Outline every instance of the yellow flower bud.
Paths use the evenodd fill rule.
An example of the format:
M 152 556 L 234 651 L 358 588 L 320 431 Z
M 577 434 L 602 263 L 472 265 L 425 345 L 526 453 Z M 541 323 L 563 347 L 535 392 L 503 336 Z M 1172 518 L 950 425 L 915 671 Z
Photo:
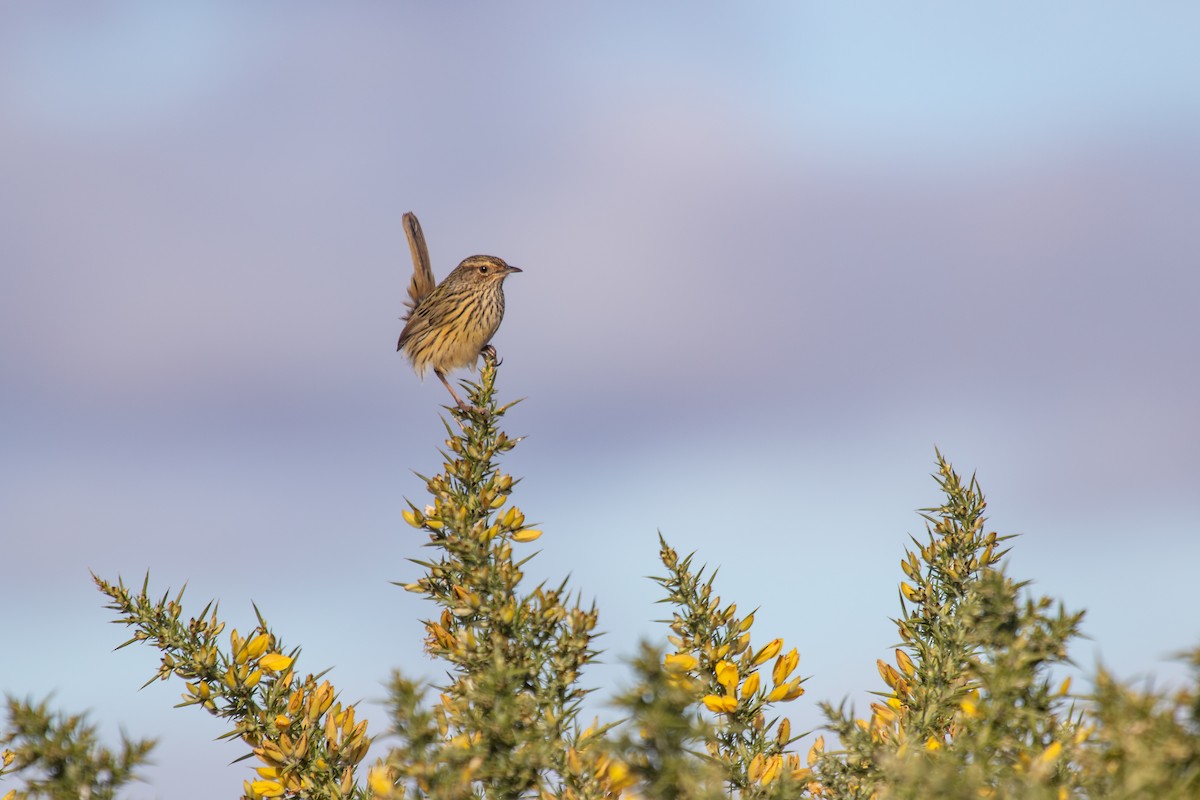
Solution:
M 749 676 L 744 682 L 741 689 L 741 698 L 746 701 L 753 696 L 757 691 L 759 687 L 760 681 L 759 673 L 756 671 Z
M 524 529 L 513 534 L 511 538 L 515 541 L 524 543 L 534 541 L 542 535 L 542 531 L 534 529 Z
M 781 638 L 776 638 L 763 647 L 755 656 L 752 662 L 754 666 L 758 666 L 773 658 L 780 652 L 783 642 Z
M 877 668 L 881 677 L 888 686 L 894 690 L 897 684 L 901 680 L 899 672 L 881 659 L 877 659 Z

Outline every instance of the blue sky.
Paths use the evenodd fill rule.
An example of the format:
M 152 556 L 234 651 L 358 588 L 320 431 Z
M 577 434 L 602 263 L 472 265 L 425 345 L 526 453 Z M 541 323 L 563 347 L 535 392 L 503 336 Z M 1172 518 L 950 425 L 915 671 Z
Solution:
M 6 691 L 91 709 L 107 730 L 164 737 L 156 765 L 131 797 L 201 798 L 236 792 L 246 772 L 214 720 L 173 708 L 179 686 L 138 687 L 156 668 L 152 653 L 123 650 L 86 572 L 175 587 L 187 582 L 196 607 L 215 595 L 234 626 L 251 627 L 253 599 L 313 670 L 328 666 L 347 697 L 378 701 L 390 667 L 437 678 L 418 650 L 425 606 L 387 581 L 409 579 L 420 542 L 400 518 L 404 497 L 422 496 L 414 471 L 436 471 L 443 388 L 417 379 L 393 350 L 410 266 L 399 219 L 409 209 L 420 215 L 439 277 L 470 253 L 494 253 L 526 270 L 508 281 L 501 392 L 528 399 L 509 416 L 508 432 L 528 437 L 508 463 L 524 480 L 516 502 L 546 530 L 530 579 L 563 577 L 600 607 L 608 664 L 589 676 L 603 691 L 623 681 L 620 657 L 666 632 L 654 625 L 657 534 L 721 569 L 721 594 L 759 612 L 756 629 L 798 646 L 810 693 L 791 709 L 799 730 L 819 724 L 815 703 L 878 688 L 874 660 L 891 652 L 901 549 L 937 495 L 930 477 L 935 445 L 984 484 L 998 531 L 1018 534 L 1010 571 L 1088 615 L 1075 658 L 1086 674 L 1101 658 L 1124 676 L 1179 677 L 1169 655 L 1195 643 L 1200 379 L 1196 208 L 1200 206 L 1200 11 L 1185 3 L 882 3 L 545 7 L 540 5 L 8 4 L 0 12 L 0 370 L 0 521 Z

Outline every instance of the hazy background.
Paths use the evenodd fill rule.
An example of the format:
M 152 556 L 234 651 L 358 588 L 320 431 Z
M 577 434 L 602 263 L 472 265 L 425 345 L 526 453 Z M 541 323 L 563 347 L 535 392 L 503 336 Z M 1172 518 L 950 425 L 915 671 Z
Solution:
M 412 579 L 421 538 L 399 518 L 404 497 L 424 498 L 412 471 L 436 472 L 445 389 L 415 376 L 393 349 L 411 265 L 399 218 L 414 209 L 423 223 L 439 278 L 467 254 L 495 253 L 526 270 L 508 281 L 508 316 L 498 336 L 503 396 L 529 398 L 507 417 L 509 433 L 529 436 L 506 465 L 524 480 L 515 501 L 546 530 L 529 580 L 562 577 L 601 608 L 607 665 L 586 676 L 602 697 L 627 677 L 619 662 L 643 636 L 661 641 L 656 532 L 720 569 L 721 595 L 758 614 L 758 639 L 780 635 L 800 650 L 809 693 L 790 707 L 798 731 L 820 724 L 814 703 L 880 688 L 873 660 L 891 653 L 902 547 L 923 528 L 914 510 L 939 501 L 930 473 L 936 444 L 966 473 L 977 470 L 1001 533 L 1018 533 L 1011 572 L 1088 614 L 1075 658 L 1086 675 L 1100 658 L 1124 677 L 1180 678 L 1170 654 L 1198 642 L 1200 242 L 1200 9 L 1194 3 L 913 3 L 605 4 L 587 9 L 546 4 L 80 3 L 7 3 L 0 7 L 0 690 L 92 712 L 107 734 L 162 735 L 156 765 L 130 797 L 233 798 L 249 771 L 236 744 L 211 744 L 223 724 L 195 710 L 173 710 L 181 683 L 137 689 L 158 664 L 149 648 L 110 652 L 128 633 L 112 626 L 87 573 L 189 590 L 190 610 L 217 596 L 232 627 L 253 628 L 252 599 L 312 671 L 329 665 L 346 699 L 379 700 L 390 667 L 437 679 L 437 667 L 420 655 L 420 621 L 435 610 L 387 582 Z

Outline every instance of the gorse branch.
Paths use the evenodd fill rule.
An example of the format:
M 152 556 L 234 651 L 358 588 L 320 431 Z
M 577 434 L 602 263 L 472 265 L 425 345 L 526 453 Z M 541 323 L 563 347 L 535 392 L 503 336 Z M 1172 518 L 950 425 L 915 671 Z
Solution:
M 359 798 L 364 794 L 355 784 L 355 769 L 370 745 L 366 721 L 356 721 L 354 707 L 337 702 L 335 688 L 318 674 L 301 677 L 293 671 L 300 650 L 287 650 L 260 613 L 257 627 L 244 637 L 233 629 L 223 645 L 224 622 L 218 618 L 216 604 L 210 603 L 196 616 L 183 623 L 182 591 L 171 600 L 169 592 L 156 601 L 148 595 L 148 576 L 140 591 L 133 594 L 121 581 L 113 585 L 93 575 L 98 588 L 112 600 L 107 607 L 119 613 L 116 622 L 135 628 L 133 637 L 119 647 L 142 641 L 163 651 L 161 665 L 149 682 L 175 677 L 184 681 L 185 690 L 180 707 L 197 706 L 233 724 L 223 738 L 239 738 L 250 748 L 245 757 L 258 757 L 258 778 L 243 785 L 246 800 L 285 796 L 320 798 Z
M 706 747 L 711 756 L 725 768 L 728 787 L 750 797 L 761 793 L 779 778 L 794 782 L 807 780 L 811 772 L 796 755 L 785 752 L 793 740 L 790 720 L 766 717 L 777 703 L 793 701 L 804 693 L 804 678 L 793 675 L 800 658 L 795 648 L 783 653 L 783 639 L 775 638 L 756 650 L 750 640 L 755 613 L 740 617 L 735 603 L 724 605 L 713 589 L 714 574 L 704 580 L 705 568 L 693 569 L 691 555 L 681 559 L 660 535 L 660 559 L 669 574 L 652 579 L 667 591 L 663 601 L 675 606 L 669 640 L 676 650 L 664 658 L 667 669 L 690 676 L 698 692 L 696 699 L 717 718 Z M 764 667 L 773 662 L 769 673 Z
M 54 800 L 77 800 L 84 797 L 93 800 L 111 800 L 122 787 L 137 779 L 136 770 L 146 763 L 155 743 L 153 739 L 135 740 L 122 735 L 120 750 L 114 751 L 100 744 L 96 727 L 88 722 L 86 715 L 69 715 L 50 711 L 47 700 L 39 703 L 9 697 L 7 702 L 8 720 L 7 730 L 0 738 L 0 776 L 10 772 L 19 773 L 24 779 L 24 789 L 9 791 L 3 795 L 4 800 L 31 800 L 36 797 Z

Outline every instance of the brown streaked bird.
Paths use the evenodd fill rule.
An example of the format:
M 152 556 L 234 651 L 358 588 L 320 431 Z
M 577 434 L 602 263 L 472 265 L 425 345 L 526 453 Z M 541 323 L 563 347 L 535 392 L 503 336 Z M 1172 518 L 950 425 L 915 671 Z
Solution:
M 403 217 L 414 261 L 414 273 L 409 288 L 408 312 L 403 319 L 407 321 L 398 339 L 397 350 L 403 352 L 420 377 L 430 367 L 451 394 L 460 409 L 468 412 L 474 410 L 459 398 L 445 376 L 451 370 L 474 365 L 502 322 L 505 304 L 502 282 L 510 274 L 523 271 L 494 256 L 478 255 L 467 257 L 436 288 L 422 232 L 415 217 L 410 212 Z

